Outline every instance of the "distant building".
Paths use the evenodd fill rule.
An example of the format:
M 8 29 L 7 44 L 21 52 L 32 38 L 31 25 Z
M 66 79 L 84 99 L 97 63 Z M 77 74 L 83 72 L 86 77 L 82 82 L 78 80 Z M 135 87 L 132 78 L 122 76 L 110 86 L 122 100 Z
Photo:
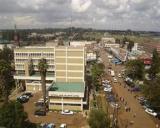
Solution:
M 93 61 L 97 60 L 97 56 L 96 52 L 91 51 L 87 51 L 86 55 L 87 53 L 86 60 L 87 61 Z
M 115 43 L 115 38 L 109 37 L 104 37 L 100 40 L 104 43 L 109 43 L 107 44 L 114 43 Z
M 111 47 L 119 48 L 119 44 L 116 44 L 115 42 L 115 38 L 105 37 L 103 37 L 100 42 L 102 47 L 110 48 Z
M 74 47 L 79 46 L 83 46 L 90 45 L 96 43 L 96 41 L 71 41 L 70 44 L 70 46 L 76 46 Z

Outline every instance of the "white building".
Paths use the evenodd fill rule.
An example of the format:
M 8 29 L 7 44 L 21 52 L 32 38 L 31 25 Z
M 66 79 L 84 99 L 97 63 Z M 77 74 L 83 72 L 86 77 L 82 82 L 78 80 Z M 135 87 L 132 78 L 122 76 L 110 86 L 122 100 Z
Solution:
M 96 41 L 71 41 L 70 44 L 70 46 L 74 46 L 74 47 L 78 46 L 82 46 L 89 45 L 96 43 Z

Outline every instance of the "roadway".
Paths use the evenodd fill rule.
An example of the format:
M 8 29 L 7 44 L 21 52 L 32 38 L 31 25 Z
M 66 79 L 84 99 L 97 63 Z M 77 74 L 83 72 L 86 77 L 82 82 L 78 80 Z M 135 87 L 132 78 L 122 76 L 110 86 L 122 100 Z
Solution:
M 124 109 L 124 106 L 121 106 L 121 112 L 119 112 L 118 117 L 118 123 L 120 127 L 121 128 L 156 128 L 156 126 L 155 122 L 154 122 L 152 117 L 146 113 L 142 107 L 134 97 L 135 94 L 130 92 L 129 92 L 127 88 L 124 88 L 125 83 L 124 83 L 122 79 L 118 79 L 120 83 L 116 84 L 112 83 L 113 90 L 118 96 L 119 97 L 123 97 L 125 101 L 126 103 L 127 101 L 127 106 L 131 108 L 131 110 L 130 112 L 126 112 Z M 106 72 L 109 64 L 108 54 L 104 49 L 100 49 L 100 57 L 101 57 L 104 64 L 106 68 Z M 121 70 L 124 68 L 118 65 L 117 66 L 113 65 L 112 64 L 112 69 L 117 73 Z M 134 122 L 133 123 L 131 126 L 130 122 Z M 110 79 L 112 78 L 108 76 L 107 78 L 111 78 Z M 119 102 L 121 102 L 120 100 Z M 122 102 L 121 104 L 123 104 Z

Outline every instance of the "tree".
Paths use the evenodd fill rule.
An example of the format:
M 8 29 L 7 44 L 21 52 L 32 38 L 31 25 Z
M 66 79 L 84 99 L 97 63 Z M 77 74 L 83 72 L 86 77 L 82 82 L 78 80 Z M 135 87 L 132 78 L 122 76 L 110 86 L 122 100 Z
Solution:
M 0 89 L 1 93 L 4 98 L 4 103 L 8 103 L 8 99 L 11 89 L 13 85 L 12 86 L 13 82 L 13 78 L 11 74 L 11 68 L 10 64 L 3 60 L 0 60 Z
M 0 50 L 0 60 L 4 60 L 9 63 L 11 63 L 13 60 L 13 54 L 14 56 L 13 51 L 14 50 L 12 50 L 6 46 L 4 46 L 3 50 Z
M 44 108 L 46 111 L 46 74 L 48 66 L 46 61 L 47 60 L 43 58 L 41 59 L 40 60 L 38 64 L 38 68 L 40 72 L 41 78 L 42 91 L 43 95 L 44 103 Z
M 100 109 L 99 110 L 95 109 L 96 110 L 91 110 L 89 116 L 88 122 L 91 128 L 109 128 L 110 126 L 110 120 L 108 119 L 106 114 Z
M 153 106 L 152 107 L 158 110 L 160 110 L 160 92 L 159 94 L 160 90 L 160 78 L 156 79 L 155 79 L 151 81 L 145 81 L 145 83 L 143 87 L 143 92 L 144 96 L 148 99 L 149 103 Z
M 115 41 L 115 43 L 120 44 L 121 43 L 120 39 L 116 38 Z
M 100 64 L 94 64 L 92 67 L 91 71 L 92 75 L 92 79 L 95 87 L 96 87 L 96 90 L 100 89 L 99 88 L 99 80 L 103 81 L 102 80 L 102 74 L 104 73 L 104 69 L 105 67 L 103 63 L 98 63 Z
M 0 109 L 0 126 L 3 126 L 7 128 L 23 128 L 21 127 L 26 128 L 36 128 L 36 125 L 31 123 L 28 121 L 27 120 L 27 113 L 25 112 L 24 111 L 23 105 L 21 103 L 14 101 L 9 102 L 8 104 L 4 104 Z
M 125 66 L 126 68 L 126 75 L 132 78 L 132 79 L 136 79 L 143 80 L 144 76 L 144 65 L 143 61 L 139 60 L 131 60 L 127 62 Z
M 152 58 L 152 62 L 150 70 L 149 69 L 149 74 L 152 79 L 153 79 L 157 76 L 155 75 L 160 72 L 160 58 L 158 53 L 156 49 L 154 49 L 152 55 L 153 55 Z
M 130 40 L 127 46 L 128 51 L 131 51 L 134 45 L 134 42 Z

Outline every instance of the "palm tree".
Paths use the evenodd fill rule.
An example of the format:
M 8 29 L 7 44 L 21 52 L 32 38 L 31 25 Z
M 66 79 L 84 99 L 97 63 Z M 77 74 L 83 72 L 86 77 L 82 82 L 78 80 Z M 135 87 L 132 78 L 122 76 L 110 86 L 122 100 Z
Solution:
M 4 102 L 5 104 L 8 103 L 8 99 L 10 98 L 8 98 L 10 94 L 11 88 L 12 86 L 13 78 L 11 74 L 11 69 L 12 69 L 10 64 L 4 60 L 0 60 L 0 89 L 1 93 L 4 98 Z
M 44 104 L 44 108 L 46 111 L 46 74 L 48 66 L 46 61 L 47 60 L 43 58 L 41 59 L 40 60 L 38 64 L 38 68 L 40 72 L 41 78 L 41 83 L 43 96 Z

